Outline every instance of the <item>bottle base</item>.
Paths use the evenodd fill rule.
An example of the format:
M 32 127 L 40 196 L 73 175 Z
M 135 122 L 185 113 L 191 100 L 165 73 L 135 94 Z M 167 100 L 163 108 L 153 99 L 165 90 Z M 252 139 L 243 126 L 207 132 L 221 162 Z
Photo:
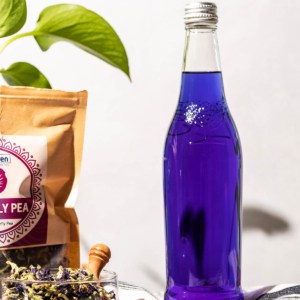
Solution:
M 174 288 L 169 288 L 165 294 L 164 300 L 220 300 L 243 300 L 244 298 L 243 294 L 241 290 L 228 291 L 224 290 L 216 291 L 209 289 L 211 290 L 205 290 L 197 288 L 179 287 L 172 287 Z

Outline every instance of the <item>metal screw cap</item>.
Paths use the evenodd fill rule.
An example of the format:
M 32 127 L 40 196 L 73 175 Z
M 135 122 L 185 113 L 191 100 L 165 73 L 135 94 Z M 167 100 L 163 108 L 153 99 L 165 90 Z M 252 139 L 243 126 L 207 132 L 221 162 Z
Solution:
M 187 28 L 194 27 L 212 28 L 216 28 L 218 23 L 217 8 L 216 4 L 209 2 L 191 2 L 186 5 L 185 10 L 185 14 L 184 18 L 185 22 Z

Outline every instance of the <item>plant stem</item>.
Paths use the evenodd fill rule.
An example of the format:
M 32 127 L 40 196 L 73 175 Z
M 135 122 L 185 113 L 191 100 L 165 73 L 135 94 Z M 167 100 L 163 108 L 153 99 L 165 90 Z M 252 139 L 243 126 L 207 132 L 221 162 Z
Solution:
M 0 46 L 0 54 L 2 54 L 4 50 L 5 50 L 8 45 L 17 40 L 24 37 L 31 36 L 35 35 L 37 33 L 34 31 L 30 31 L 32 32 L 27 32 L 16 35 L 12 37 L 5 42 Z

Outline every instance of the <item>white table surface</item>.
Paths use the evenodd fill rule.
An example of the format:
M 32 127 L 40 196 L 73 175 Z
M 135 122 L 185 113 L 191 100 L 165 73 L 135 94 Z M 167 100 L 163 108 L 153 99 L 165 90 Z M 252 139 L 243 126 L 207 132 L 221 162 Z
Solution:
M 156 298 L 143 291 L 131 291 L 120 289 L 119 292 L 119 300 L 159 300 L 157 299 L 161 300 L 164 299 L 158 296 Z
M 264 287 L 260 287 L 248 290 L 245 294 L 245 300 L 254 300 L 260 297 L 265 294 L 265 296 L 261 299 L 300 299 L 300 285 L 296 284 L 282 284 L 278 285 Z M 152 296 L 145 291 L 137 290 L 125 290 L 121 288 L 119 290 L 119 300 L 163 300 L 163 292 L 159 295 Z

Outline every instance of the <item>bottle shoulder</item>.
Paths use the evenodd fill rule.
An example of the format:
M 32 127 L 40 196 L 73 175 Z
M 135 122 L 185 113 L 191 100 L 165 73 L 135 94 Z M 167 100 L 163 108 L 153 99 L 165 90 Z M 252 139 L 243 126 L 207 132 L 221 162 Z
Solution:
M 194 102 L 183 101 L 179 102 L 178 106 L 173 119 L 169 130 L 168 135 L 171 136 L 181 135 L 186 133 L 209 134 L 223 134 L 231 136 L 232 134 L 236 135 L 236 129 L 225 99 L 220 99 L 219 101 L 209 102 L 208 101 Z
M 165 148 L 165 158 L 169 158 L 175 156 L 180 156 L 188 158 L 193 153 L 199 155 L 204 158 L 208 155 L 208 153 L 214 154 L 215 159 L 221 155 L 224 159 L 224 152 L 229 157 L 232 155 L 241 161 L 242 151 L 239 136 L 234 123 L 228 111 L 222 119 L 215 123 L 211 126 L 209 123 L 204 126 L 196 124 L 187 124 L 180 121 L 175 117 L 171 125 L 166 139 Z

